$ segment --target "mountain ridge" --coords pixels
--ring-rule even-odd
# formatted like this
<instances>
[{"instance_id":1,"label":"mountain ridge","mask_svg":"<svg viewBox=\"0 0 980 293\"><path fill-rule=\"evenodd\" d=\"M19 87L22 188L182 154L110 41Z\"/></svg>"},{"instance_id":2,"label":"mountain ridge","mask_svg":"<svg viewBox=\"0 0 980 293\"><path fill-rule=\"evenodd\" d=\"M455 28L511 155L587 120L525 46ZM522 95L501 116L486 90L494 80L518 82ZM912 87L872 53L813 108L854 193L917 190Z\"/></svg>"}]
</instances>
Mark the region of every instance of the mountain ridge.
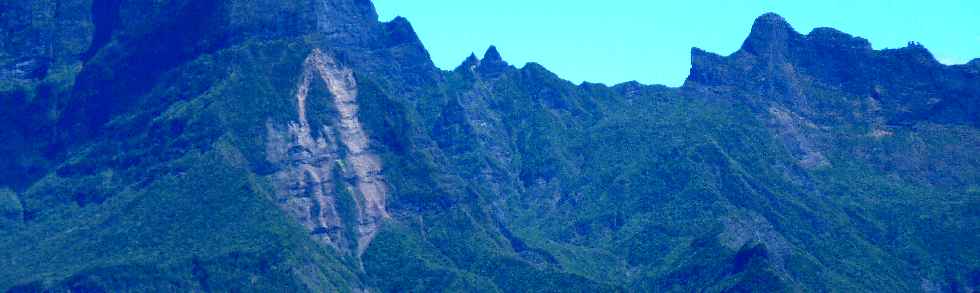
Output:
<instances>
[{"instance_id":1,"label":"mountain ridge","mask_svg":"<svg viewBox=\"0 0 980 293\"><path fill-rule=\"evenodd\" d=\"M801 36L780 15L766 14L757 19L742 49L726 57L693 48L691 77L679 88L628 82L612 86L568 82L535 62L516 69L492 45L480 60L474 53L452 72L436 68L407 18L379 22L370 0L173 2L169 7L119 1L120 23L108 30L71 14L92 35L109 30L107 43L67 41L76 56L96 47L90 58L44 57L4 42L0 74L26 77L4 80L0 87L3 104L0 137L8 138L0 164L10 176L0 182L0 226L12 232L0 237L0 289L12 291L80 290L131 291L563 291L949 291L977 289L980 257L967 243L977 243L980 132L976 121L980 79L968 66L942 66L921 46L875 51L866 40L823 27ZM47 62L52 70L20 70ZM13 5L32 8L41 2L21 1ZM71 0L67 8L95 3Z\"/></svg>"}]
</instances>

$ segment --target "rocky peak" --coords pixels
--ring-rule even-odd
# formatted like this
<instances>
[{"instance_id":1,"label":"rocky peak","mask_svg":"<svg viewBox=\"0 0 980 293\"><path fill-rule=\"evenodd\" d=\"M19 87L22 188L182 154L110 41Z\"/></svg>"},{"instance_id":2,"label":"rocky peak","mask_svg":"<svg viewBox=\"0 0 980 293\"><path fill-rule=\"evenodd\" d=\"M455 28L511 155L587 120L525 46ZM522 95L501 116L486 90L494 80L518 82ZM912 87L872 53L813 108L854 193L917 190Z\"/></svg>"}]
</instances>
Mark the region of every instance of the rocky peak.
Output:
<instances>
[{"instance_id":1,"label":"rocky peak","mask_svg":"<svg viewBox=\"0 0 980 293\"><path fill-rule=\"evenodd\" d=\"M390 46L405 44L421 44L421 42L409 21L405 17L398 16L389 22L385 23L385 31L387 36L386 40Z\"/></svg>"},{"instance_id":2,"label":"rocky peak","mask_svg":"<svg viewBox=\"0 0 980 293\"><path fill-rule=\"evenodd\" d=\"M470 74L479 75L483 77L488 77L492 78L500 75L511 66L505 61L504 61L496 47L491 45L484 54L482 59L478 58L475 53L471 53L460 65L456 67L455 71Z\"/></svg>"},{"instance_id":3,"label":"rocky peak","mask_svg":"<svg viewBox=\"0 0 980 293\"><path fill-rule=\"evenodd\" d=\"M491 45L487 50L484 55L483 59L485 62L496 63L504 62L499 52L495 46Z\"/></svg>"},{"instance_id":4,"label":"rocky peak","mask_svg":"<svg viewBox=\"0 0 980 293\"><path fill-rule=\"evenodd\" d=\"M476 70L482 75L488 77L496 77L503 73L509 66L509 64L503 60L500 54L495 46L491 45L485 53L483 58Z\"/></svg>"},{"instance_id":5,"label":"rocky peak","mask_svg":"<svg viewBox=\"0 0 980 293\"><path fill-rule=\"evenodd\" d=\"M766 13L756 18L753 25L751 34L759 36L775 36L784 35L795 31L785 18L775 13L769 12L771 13Z\"/></svg>"},{"instance_id":6,"label":"rocky peak","mask_svg":"<svg viewBox=\"0 0 980 293\"><path fill-rule=\"evenodd\" d=\"M759 55L765 55L771 53L776 53L777 51L784 51L790 42L799 38L800 36L784 18L774 13L767 13L755 19L750 35L743 44L742 50Z\"/></svg>"},{"instance_id":7,"label":"rocky peak","mask_svg":"<svg viewBox=\"0 0 980 293\"><path fill-rule=\"evenodd\" d=\"M476 53L471 53L458 68L468 69L473 68L479 65L480 61L480 59L474 54Z\"/></svg>"},{"instance_id":8,"label":"rocky peak","mask_svg":"<svg viewBox=\"0 0 980 293\"><path fill-rule=\"evenodd\" d=\"M719 56L696 48L692 49L692 70L685 85L686 89L703 90L704 86L723 91L729 96L735 96L739 93L752 93L741 98L761 107L776 102L798 113L829 113L838 109L831 106L815 107L823 102L813 93L830 89L844 91L847 95L859 97L870 96L880 100L883 118L891 123L902 125L922 120L931 120L946 123L960 123L975 124L975 109L966 106L965 116L955 105L972 105L976 103L977 90L975 77L955 73L955 67L943 66L923 45L911 41L908 46L896 49L874 50L868 40L828 28L817 28L805 36L798 33L780 16L770 13L757 18L750 34L739 51L729 56ZM977 63L963 67L968 74ZM922 80L936 81L923 85Z\"/></svg>"},{"instance_id":9,"label":"rocky peak","mask_svg":"<svg viewBox=\"0 0 980 293\"><path fill-rule=\"evenodd\" d=\"M687 82L695 82L703 84L712 84L719 83L716 77L723 75L718 71L722 71L726 64L725 58L719 55L695 47L691 49L691 59L692 64Z\"/></svg>"}]
</instances>

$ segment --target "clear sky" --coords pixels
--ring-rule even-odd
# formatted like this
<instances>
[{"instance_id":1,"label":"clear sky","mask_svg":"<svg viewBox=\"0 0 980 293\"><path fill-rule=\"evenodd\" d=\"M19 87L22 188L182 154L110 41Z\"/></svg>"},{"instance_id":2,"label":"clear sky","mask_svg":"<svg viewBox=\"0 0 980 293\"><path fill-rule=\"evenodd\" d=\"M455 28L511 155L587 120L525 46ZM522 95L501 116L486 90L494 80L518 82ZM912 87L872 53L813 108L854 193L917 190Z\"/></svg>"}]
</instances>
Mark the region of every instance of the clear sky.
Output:
<instances>
[{"instance_id":1,"label":"clear sky","mask_svg":"<svg viewBox=\"0 0 980 293\"><path fill-rule=\"evenodd\" d=\"M922 42L943 64L961 64L980 57L980 0L895 1L875 0L769 1L758 0L730 1L689 0L685 1L623 0L588 1L570 0L374 0L381 19L387 21L399 15L409 19L437 65L444 69L453 69L473 51L480 57L489 45L496 45L505 60L519 67L528 62L538 62L559 75L576 83L586 81L613 84L633 80L648 84L680 85L687 76L690 66L690 47L697 47L726 56L737 50L748 33L754 18L766 12L775 12L786 18L797 30L804 34L816 27L833 27L845 32L868 39L876 49L903 47L910 41Z\"/></svg>"}]
</instances>

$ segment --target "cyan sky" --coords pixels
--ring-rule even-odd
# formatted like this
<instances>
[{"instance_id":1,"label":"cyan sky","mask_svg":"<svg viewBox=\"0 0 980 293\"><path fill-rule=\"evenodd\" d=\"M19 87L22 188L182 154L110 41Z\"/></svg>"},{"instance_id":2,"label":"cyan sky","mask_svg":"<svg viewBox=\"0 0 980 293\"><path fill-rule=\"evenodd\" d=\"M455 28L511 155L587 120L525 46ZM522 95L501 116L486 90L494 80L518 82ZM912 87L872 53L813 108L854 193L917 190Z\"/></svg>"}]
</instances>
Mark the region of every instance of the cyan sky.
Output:
<instances>
[{"instance_id":1,"label":"cyan sky","mask_svg":"<svg viewBox=\"0 0 980 293\"><path fill-rule=\"evenodd\" d=\"M588 81L612 84L633 80L649 84L680 85L687 76L690 66L690 47L697 47L726 56L737 50L748 33L754 18L766 12L775 12L785 17L797 30L805 34L815 27L833 27L845 32L868 39L876 49L903 47L910 41L922 42L942 63L959 64L980 57L980 0L911 1L861 0L802 1L704 1L607 0L603 1L555 0L374 0L382 21L386 21L400 15L410 20L438 67L451 70L473 51L480 56L490 44L496 45L505 59L519 67L528 62L538 62L561 76L574 82Z\"/></svg>"}]
</instances>

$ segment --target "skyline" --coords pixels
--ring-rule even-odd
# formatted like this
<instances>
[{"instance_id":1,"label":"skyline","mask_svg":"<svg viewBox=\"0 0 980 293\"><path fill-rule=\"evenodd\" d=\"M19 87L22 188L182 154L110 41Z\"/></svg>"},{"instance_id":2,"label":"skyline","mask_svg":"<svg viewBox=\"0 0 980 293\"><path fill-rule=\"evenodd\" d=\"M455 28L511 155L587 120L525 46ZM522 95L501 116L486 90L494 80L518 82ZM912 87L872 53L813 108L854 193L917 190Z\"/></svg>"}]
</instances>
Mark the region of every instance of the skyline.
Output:
<instances>
[{"instance_id":1,"label":"skyline","mask_svg":"<svg viewBox=\"0 0 980 293\"><path fill-rule=\"evenodd\" d=\"M799 33L806 34L816 27L831 27L852 35L868 39L876 50L904 47L911 40L923 44L941 62L948 65L966 63L980 56L980 33L973 28L980 27L980 2L961 1L915 2L868 1L856 3L838 0L821 3L789 3L773 1L692 1L681 3L651 3L629 0L612 1L603 5L593 5L574 2L547 0L530 2L513 0L502 0L473 9L471 2L375 0L381 21L389 21L399 15L410 21L437 66L445 70L452 70L473 52L479 56L491 45L497 46L506 61L519 68L529 62L539 63L560 76L577 84L586 81L611 85L634 80L647 84L678 86L686 79L690 68L690 49L694 47L722 55L732 54L740 47L755 18L767 12L781 14Z\"/></svg>"}]
</instances>

